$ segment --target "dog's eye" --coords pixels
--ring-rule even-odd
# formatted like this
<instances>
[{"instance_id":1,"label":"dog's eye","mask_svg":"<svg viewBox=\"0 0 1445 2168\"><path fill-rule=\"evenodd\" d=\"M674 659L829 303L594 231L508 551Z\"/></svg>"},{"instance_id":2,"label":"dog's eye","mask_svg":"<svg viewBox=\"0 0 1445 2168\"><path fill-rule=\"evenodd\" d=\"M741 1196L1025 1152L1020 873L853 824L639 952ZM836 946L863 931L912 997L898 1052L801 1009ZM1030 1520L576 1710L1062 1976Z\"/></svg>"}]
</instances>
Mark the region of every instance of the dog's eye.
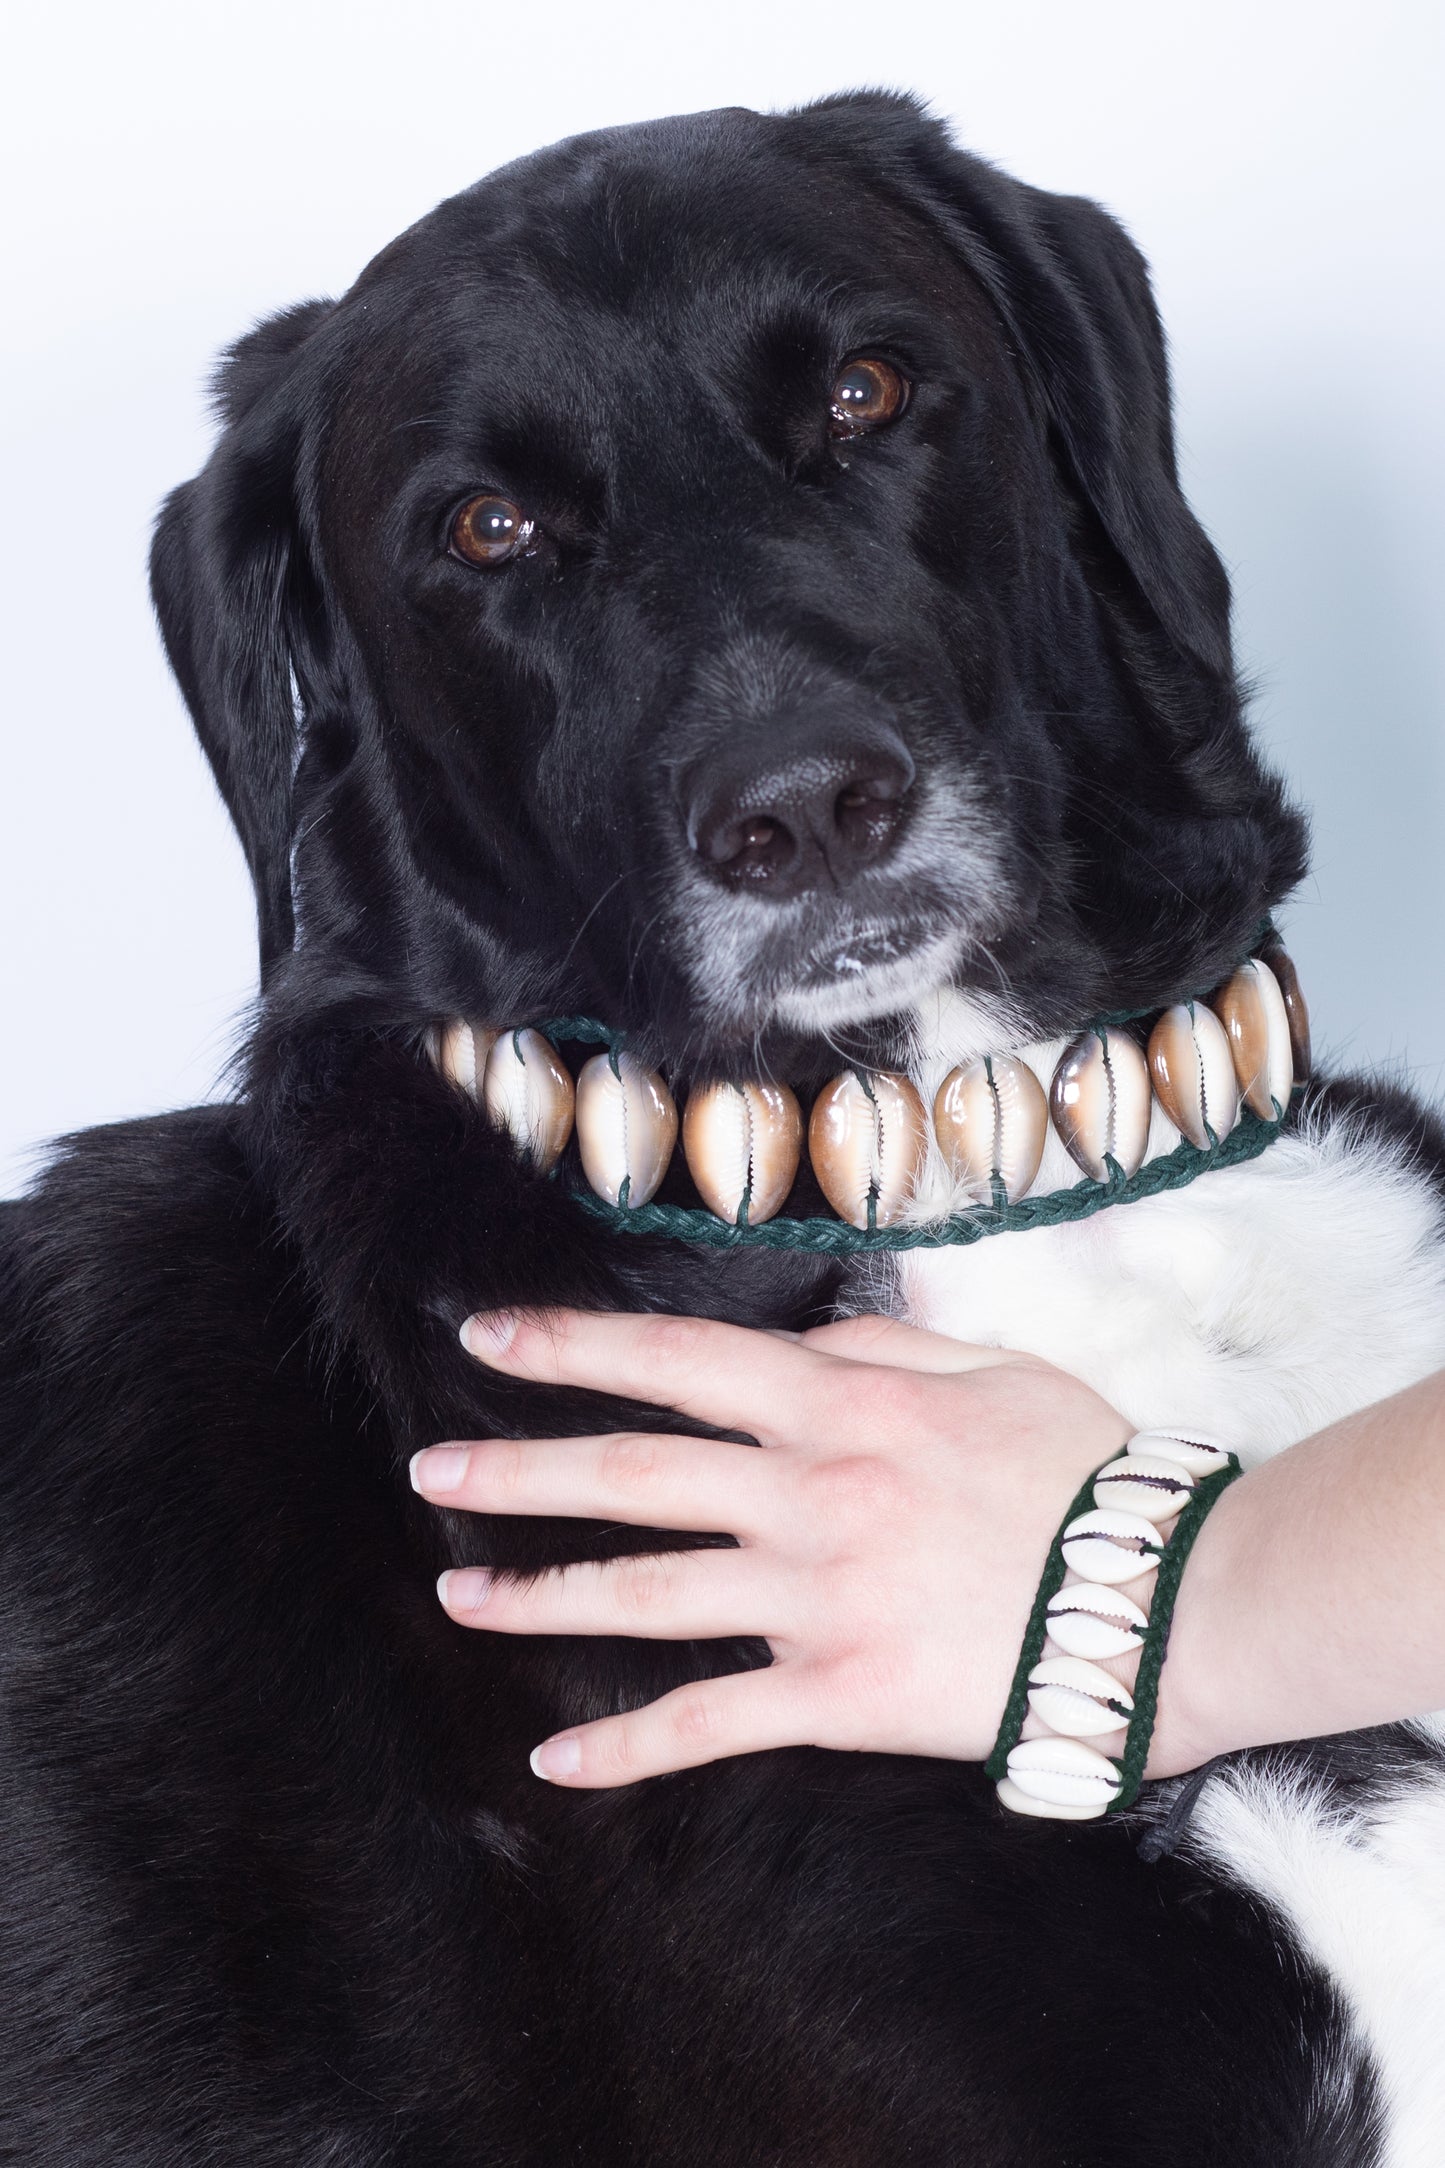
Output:
<instances>
[{"instance_id":1,"label":"dog's eye","mask_svg":"<svg viewBox=\"0 0 1445 2168\"><path fill-rule=\"evenodd\" d=\"M517 504L498 495L485 494L467 501L453 517L449 540L451 552L473 566L494 567L503 564L526 549L534 538L535 524Z\"/></svg>"},{"instance_id":2,"label":"dog's eye","mask_svg":"<svg viewBox=\"0 0 1445 2168\"><path fill-rule=\"evenodd\" d=\"M896 419L906 406L909 388L906 380L892 364L877 358L862 358L849 362L833 382L830 406L830 433L834 438L844 438L886 425Z\"/></svg>"}]
</instances>

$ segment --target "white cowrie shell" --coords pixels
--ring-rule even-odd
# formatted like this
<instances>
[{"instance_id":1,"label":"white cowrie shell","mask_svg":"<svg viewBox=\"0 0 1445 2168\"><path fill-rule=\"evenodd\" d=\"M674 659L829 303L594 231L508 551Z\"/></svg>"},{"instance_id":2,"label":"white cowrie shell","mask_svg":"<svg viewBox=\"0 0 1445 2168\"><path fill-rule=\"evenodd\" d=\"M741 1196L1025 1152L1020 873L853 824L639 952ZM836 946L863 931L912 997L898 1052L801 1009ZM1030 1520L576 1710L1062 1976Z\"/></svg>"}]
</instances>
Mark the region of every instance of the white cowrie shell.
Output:
<instances>
[{"instance_id":1,"label":"white cowrie shell","mask_svg":"<svg viewBox=\"0 0 1445 2168\"><path fill-rule=\"evenodd\" d=\"M1105 1813L1109 1802L1105 1798L1068 1805L1039 1800L1022 1791L1011 1779L1004 1777L995 1786L1000 1803L1014 1813L1043 1818L1074 1821L1094 1819Z\"/></svg>"},{"instance_id":2,"label":"white cowrie shell","mask_svg":"<svg viewBox=\"0 0 1445 2168\"><path fill-rule=\"evenodd\" d=\"M462 1088L475 1100L478 1096L487 1059L499 1035L498 1031L463 1020L451 1020L438 1029L436 1045L438 1066L449 1080Z\"/></svg>"},{"instance_id":3,"label":"white cowrie shell","mask_svg":"<svg viewBox=\"0 0 1445 2168\"><path fill-rule=\"evenodd\" d=\"M1156 1526L1138 1514L1115 1510L1093 1509L1073 1519L1065 1528L1060 1547L1066 1564L1084 1579L1109 1585L1127 1583L1156 1570L1163 1546Z\"/></svg>"},{"instance_id":4,"label":"white cowrie shell","mask_svg":"<svg viewBox=\"0 0 1445 2168\"><path fill-rule=\"evenodd\" d=\"M1263 959L1275 979L1284 1002L1290 1030L1294 1085L1304 1085L1311 1075L1311 1037L1308 1007L1292 960L1282 948L1271 945Z\"/></svg>"},{"instance_id":5,"label":"white cowrie shell","mask_svg":"<svg viewBox=\"0 0 1445 2168\"><path fill-rule=\"evenodd\" d=\"M926 1120L923 1103L908 1078L882 1071L844 1072L821 1093L811 1112L808 1140L811 1163L825 1197L842 1219L859 1228L868 1228L870 1195L874 1200L873 1224L881 1228L899 1219L912 1193L926 1151Z\"/></svg>"},{"instance_id":6,"label":"white cowrie shell","mask_svg":"<svg viewBox=\"0 0 1445 2168\"><path fill-rule=\"evenodd\" d=\"M1028 1701L1032 1713L1059 1735L1079 1738L1098 1737L1126 1727L1134 1711L1133 1698L1116 1678L1092 1662L1065 1655L1041 1660L1030 1671Z\"/></svg>"},{"instance_id":7,"label":"white cowrie shell","mask_svg":"<svg viewBox=\"0 0 1445 2168\"><path fill-rule=\"evenodd\" d=\"M1055 1069L1050 1090L1050 1109L1055 1128L1076 1164L1096 1182L1108 1179L1106 1155L1116 1162L1127 1177L1135 1173L1144 1160L1152 1106L1148 1070L1139 1048L1124 1032L1090 1030L1067 1046Z\"/></svg>"},{"instance_id":8,"label":"white cowrie shell","mask_svg":"<svg viewBox=\"0 0 1445 2168\"><path fill-rule=\"evenodd\" d=\"M955 1177L976 1202L993 1204L996 1182L1008 1204L1026 1195L1038 1174L1047 1133L1047 1104L1043 1088L1031 1068L1015 1057L984 1056L952 1070L940 1087L934 1102L934 1125L938 1141Z\"/></svg>"},{"instance_id":9,"label":"white cowrie shell","mask_svg":"<svg viewBox=\"0 0 1445 2168\"><path fill-rule=\"evenodd\" d=\"M1229 1042L1238 1084L1247 1105L1264 1120L1279 1120L1288 1108L1293 1081L1294 1059L1289 1017L1279 984L1267 964L1251 958L1210 999L1210 1007L1219 1018Z\"/></svg>"},{"instance_id":10,"label":"white cowrie shell","mask_svg":"<svg viewBox=\"0 0 1445 2168\"><path fill-rule=\"evenodd\" d=\"M635 1208L651 1200L665 1175L677 1136L678 1118L675 1103L662 1078L622 1051L614 1073L611 1055L602 1052L588 1060L578 1076L576 1091L576 1125L583 1170L592 1189L609 1202Z\"/></svg>"},{"instance_id":11,"label":"white cowrie shell","mask_svg":"<svg viewBox=\"0 0 1445 2168\"><path fill-rule=\"evenodd\" d=\"M1047 1630L1049 1639L1066 1655L1095 1660L1122 1655L1141 1647L1149 1622L1143 1609L1121 1590L1086 1581L1075 1581L1058 1590L1047 1605Z\"/></svg>"},{"instance_id":12,"label":"white cowrie shell","mask_svg":"<svg viewBox=\"0 0 1445 2168\"><path fill-rule=\"evenodd\" d=\"M1008 1777L1021 1793L1042 1805L1062 1807L1092 1805L1097 1812L1108 1806L1123 1788L1120 1773L1112 1761L1081 1739L1056 1737L1018 1742L1007 1757Z\"/></svg>"},{"instance_id":13,"label":"white cowrie shell","mask_svg":"<svg viewBox=\"0 0 1445 2168\"><path fill-rule=\"evenodd\" d=\"M1238 1108L1238 1088L1233 1058L1224 1028L1212 1010L1202 1003L1179 1003L1166 1010L1153 1027L1148 1044L1148 1061L1156 1096L1171 1122L1197 1149L1208 1149L1212 1141L1224 1138L1234 1126Z\"/></svg>"},{"instance_id":14,"label":"white cowrie shell","mask_svg":"<svg viewBox=\"0 0 1445 2168\"><path fill-rule=\"evenodd\" d=\"M1197 1478L1216 1473L1229 1466L1229 1452L1216 1441L1197 1434L1156 1430L1140 1432L1129 1441L1127 1453L1171 1462L1187 1470Z\"/></svg>"},{"instance_id":15,"label":"white cowrie shell","mask_svg":"<svg viewBox=\"0 0 1445 2168\"><path fill-rule=\"evenodd\" d=\"M796 1097L786 1085L750 1082L743 1085L724 1083L690 1092L682 1119L683 1148L693 1180L708 1207L722 1219L736 1223L745 1194L748 1200L747 1222L754 1226L775 1216L793 1185L801 1156L802 1114Z\"/></svg>"},{"instance_id":16,"label":"white cowrie shell","mask_svg":"<svg viewBox=\"0 0 1445 2168\"><path fill-rule=\"evenodd\" d=\"M1192 1474L1177 1463L1135 1452L1132 1441L1128 1453L1100 1470L1094 1484L1094 1504L1101 1509L1118 1509L1137 1514L1157 1525L1176 1516L1188 1502L1195 1486Z\"/></svg>"},{"instance_id":17,"label":"white cowrie shell","mask_svg":"<svg viewBox=\"0 0 1445 2168\"><path fill-rule=\"evenodd\" d=\"M573 1079L548 1039L534 1029L523 1029L498 1035L487 1056L481 1084L481 1099L488 1117L499 1127L507 1129L540 1172L547 1173L555 1166L572 1132L575 1096Z\"/></svg>"}]
</instances>

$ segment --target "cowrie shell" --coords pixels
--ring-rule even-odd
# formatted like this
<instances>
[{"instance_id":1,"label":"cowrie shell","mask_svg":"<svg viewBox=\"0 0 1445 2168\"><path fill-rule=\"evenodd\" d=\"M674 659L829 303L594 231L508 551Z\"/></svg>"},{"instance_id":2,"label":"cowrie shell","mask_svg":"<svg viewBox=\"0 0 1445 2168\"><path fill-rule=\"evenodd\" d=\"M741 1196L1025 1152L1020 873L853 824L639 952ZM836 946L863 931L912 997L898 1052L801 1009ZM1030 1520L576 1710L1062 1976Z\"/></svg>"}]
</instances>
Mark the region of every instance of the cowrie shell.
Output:
<instances>
[{"instance_id":1,"label":"cowrie shell","mask_svg":"<svg viewBox=\"0 0 1445 2168\"><path fill-rule=\"evenodd\" d=\"M1107 1158L1112 1158L1128 1177L1136 1172L1145 1157L1152 1104L1146 1060L1132 1039L1120 1031L1090 1030L1072 1042L1059 1059L1050 1086L1050 1110L1055 1128L1076 1164L1096 1182L1108 1179Z\"/></svg>"},{"instance_id":2,"label":"cowrie shell","mask_svg":"<svg viewBox=\"0 0 1445 2168\"><path fill-rule=\"evenodd\" d=\"M1217 1473L1229 1466L1230 1455L1226 1448L1216 1441L1198 1434L1155 1430L1137 1433L1129 1442L1126 1453L1171 1462L1185 1469L1197 1478Z\"/></svg>"},{"instance_id":3,"label":"cowrie shell","mask_svg":"<svg viewBox=\"0 0 1445 2168\"><path fill-rule=\"evenodd\" d=\"M592 1189L609 1202L634 1209L650 1200L663 1180L677 1136L678 1116L674 1101L663 1079L624 1051L618 1054L616 1073L608 1053L597 1054L583 1065L576 1086L576 1127L583 1170Z\"/></svg>"},{"instance_id":4,"label":"cowrie shell","mask_svg":"<svg viewBox=\"0 0 1445 2168\"><path fill-rule=\"evenodd\" d=\"M1174 1517L1187 1504L1195 1486L1193 1475L1176 1462L1135 1453L1132 1443L1128 1453L1100 1470L1094 1484L1094 1504L1101 1509L1118 1509L1137 1514L1157 1525Z\"/></svg>"},{"instance_id":5,"label":"cowrie shell","mask_svg":"<svg viewBox=\"0 0 1445 2168\"><path fill-rule=\"evenodd\" d=\"M1122 1655L1139 1648L1147 1632L1148 1618L1143 1609L1121 1590L1087 1581L1075 1581L1058 1590L1047 1605L1047 1630L1049 1639L1065 1654L1087 1659L1100 1659Z\"/></svg>"},{"instance_id":6,"label":"cowrie shell","mask_svg":"<svg viewBox=\"0 0 1445 2168\"><path fill-rule=\"evenodd\" d=\"M1060 1546L1066 1564L1083 1579L1110 1585L1130 1582L1156 1570L1163 1546L1157 1528L1140 1515L1120 1510L1093 1509L1077 1517L1066 1526Z\"/></svg>"},{"instance_id":7,"label":"cowrie shell","mask_svg":"<svg viewBox=\"0 0 1445 2168\"><path fill-rule=\"evenodd\" d=\"M793 1186L801 1155L803 1121L797 1098L786 1085L750 1082L742 1085L723 1083L690 1092L682 1119L683 1148L692 1179L708 1207L722 1219L736 1223L746 1195L748 1224L756 1225L775 1216Z\"/></svg>"},{"instance_id":8,"label":"cowrie shell","mask_svg":"<svg viewBox=\"0 0 1445 2168\"><path fill-rule=\"evenodd\" d=\"M1018 1742L1007 1756L1008 1777L1019 1792L1041 1805L1056 1807L1088 1807L1094 1812L1102 1812L1122 1790L1121 1774L1111 1760L1079 1738L1051 1737Z\"/></svg>"},{"instance_id":9,"label":"cowrie shell","mask_svg":"<svg viewBox=\"0 0 1445 2168\"><path fill-rule=\"evenodd\" d=\"M537 1030L523 1029L497 1035L487 1056L479 1094L486 1113L497 1126L507 1130L541 1173L554 1168L572 1133L576 1093L571 1076L550 1042Z\"/></svg>"},{"instance_id":10,"label":"cowrie shell","mask_svg":"<svg viewBox=\"0 0 1445 2168\"><path fill-rule=\"evenodd\" d=\"M926 1151L926 1117L920 1096L908 1078L885 1071L846 1071L821 1093L811 1112L808 1137L811 1162L826 1199L842 1219L861 1229L870 1225L869 1200L873 1199L873 1225L884 1227L899 1219L911 1196Z\"/></svg>"},{"instance_id":11,"label":"cowrie shell","mask_svg":"<svg viewBox=\"0 0 1445 2168\"><path fill-rule=\"evenodd\" d=\"M1310 1023L1308 1007L1292 960L1281 947L1271 946L1262 959L1274 976L1284 1002L1290 1030L1294 1084L1302 1085L1309 1080L1312 1064Z\"/></svg>"},{"instance_id":12,"label":"cowrie shell","mask_svg":"<svg viewBox=\"0 0 1445 2168\"><path fill-rule=\"evenodd\" d=\"M1026 1195L1037 1176L1047 1134L1047 1103L1042 1086L1029 1065L1011 1056L984 1056L952 1070L940 1087L934 1102L934 1130L954 1177L977 1203L993 1204L996 1186L1009 1204Z\"/></svg>"},{"instance_id":13,"label":"cowrie shell","mask_svg":"<svg viewBox=\"0 0 1445 2168\"><path fill-rule=\"evenodd\" d=\"M451 1020L438 1029L436 1050L438 1065L445 1076L463 1089L474 1099L478 1097L487 1059L500 1033L496 1030L464 1020Z\"/></svg>"},{"instance_id":14,"label":"cowrie shell","mask_svg":"<svg viewBox=\"0 0 1445 2168\"><path fill-rule=\"evenodd\" d=\"M1239 1089L1247 1105L1264 1120L1279 1120L1288 1108L1293 1081L1294 1060L1289 1018L1281 989L1267 963L1251 958L1210 997L1210 1007L1219 1018L1229 1042Z\"/></svg>"},{"instance_id":15,"label":"cowrie shell","mask_svg":"<svg viewBox=\"0 0 1445 2168\"><path fill-rule=\"evenodd\" d=\"M1134 1711L1133 1698L1116 1678L1092 1662L1066 1655L1042 1660L1030 1670L1028 1700L1032 1713L1059 1735L1080 1738L1097 1737L1126 1727Z\"/></svg>"},{"instance_id":16,"label":"cowrie shell","mask_svg":"<svg viewBox=\"0 0 1445 2168\"><path fill-rule=\"evenodd\" d=\"M1108 1801L1104 1799L1068 1805L1041 1801L1020 1790L1012 1780L1006 1777L998 1781L995 1790L1000 1803L1014 1813L1049 1819L1080 1821L1098 1818L1106 1812Z\"/></svg>"},{"instance_id":17,"label":"cowrie shell","mask_svg":"<svg viewBox=\"0 0 1445 2168\"><path fill-rule=\"evenodd\" d=\"M1233 1056L1223 1025L1211 1009L1202 1003L1178 1003L1167 1009L1155 1024L1148 1043L1148 1061L1156 1096L1172 1124L1201 1151L1228 1134L1236 1120L1239 1096Z\"/></svg>"}]
</instances>

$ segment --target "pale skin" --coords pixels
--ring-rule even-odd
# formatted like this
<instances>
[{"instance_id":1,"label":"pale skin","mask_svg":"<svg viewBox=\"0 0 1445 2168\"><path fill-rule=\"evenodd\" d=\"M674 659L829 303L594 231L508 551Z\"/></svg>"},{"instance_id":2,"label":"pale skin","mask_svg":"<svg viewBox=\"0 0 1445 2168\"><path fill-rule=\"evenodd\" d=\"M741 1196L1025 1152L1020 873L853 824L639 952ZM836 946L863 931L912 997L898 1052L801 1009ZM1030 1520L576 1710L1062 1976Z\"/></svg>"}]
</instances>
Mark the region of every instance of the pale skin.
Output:
<instances>
[{"instance_id":1,"label":"pale skin","mask_svg":"<svg viewBox=\"0 0 1445 2168\"><path fill-rule=\"evenodd\" d=\"M438 1594L457 1623L484 1631L689 1639L756 1635L770 1644L772 1666L688 1685L643 1708L555 1734L532 1754L535 1773L568 1787L610 1787L729 1756L793 1744L983 1761L992 1747L1050 1538L1086 1475L1122 1450L1132 1426L1087 1386L1034 1357L967 1345L877 1317L854 1319L794 1337L689 1319L555 1312L468 1320L462 1339L476 1359L511 1375L619 1394L755 1437L762 1448L650 1433L444 1444L414 1457L413 1483L433 1503L491 1514L559 1515L732 1535L738 1546L572 1566L525 1582L466 1568L443 1575ZM1180 1589L1146 1775L1176 1776L1230 1749L1365 1727L1445 1708L1445 1372L1286 1450L1231 1485L1203 1525ZM1127 1685L1136 1657L1110 1665Z\"/></svg>"}]
</instances>

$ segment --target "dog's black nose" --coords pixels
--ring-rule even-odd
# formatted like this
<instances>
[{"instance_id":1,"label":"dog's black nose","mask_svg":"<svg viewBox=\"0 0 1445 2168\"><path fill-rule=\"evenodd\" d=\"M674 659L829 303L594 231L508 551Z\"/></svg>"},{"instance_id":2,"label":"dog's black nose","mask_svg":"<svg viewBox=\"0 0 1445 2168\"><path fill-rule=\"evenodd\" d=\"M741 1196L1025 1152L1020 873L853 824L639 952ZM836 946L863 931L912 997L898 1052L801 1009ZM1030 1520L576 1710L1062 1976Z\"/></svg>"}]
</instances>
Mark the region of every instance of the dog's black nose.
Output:
<instances>
[{"instance_id":1,"label":"dog's black nose","mask_svg":"<svg viewBox=\"0 0 1445 2168\"><path fill-rule=\"evenodd\" d=\"M900 830L906 797L915 776L914 762L900 738L884 724L831 732L819 728L803 746L791 729L786 758L760 760L756 738L714 754L692 781L687 817L689 842L716 877L731 885L756 887L782 900L823 885L841 886L888 856Z\"/></svg>"}]
</instances>

